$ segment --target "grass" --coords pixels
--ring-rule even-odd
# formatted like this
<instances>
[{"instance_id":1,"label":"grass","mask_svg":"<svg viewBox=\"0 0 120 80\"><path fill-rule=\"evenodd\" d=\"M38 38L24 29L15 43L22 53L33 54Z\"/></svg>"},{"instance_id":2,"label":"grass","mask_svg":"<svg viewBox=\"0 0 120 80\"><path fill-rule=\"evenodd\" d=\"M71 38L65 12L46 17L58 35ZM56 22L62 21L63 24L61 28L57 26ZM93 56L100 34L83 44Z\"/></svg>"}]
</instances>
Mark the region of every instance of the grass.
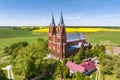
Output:
<instances>
[{"instance_id":1,"label":"grass","mask_svg":"<svg viewBox=\"0 0 120 80\"><path fill-rule=\"evenodd\" d=\"M84 33L85 36L88 42L95 43L96 44L100 44L100 43L104 45L104 44L108 45L106 44L111 45L120 44L120 36L119 38L120 32L98 32L96 33Z\"/></svg>"},{"instance_id":2,"label":"grass","mask_svg":"<svg viewBox=\"0 0 120 80\"><path fill-rule=\"evenodd\" d=\"M0 39L9 38L13 38L22 37L26 37L33 36L33 35L31 31L19 30L14 30L11 28L0 28Z\"/></svg>"},{"instance_id":3,"label":"grass","mask_svg":"<svg viewBox=\"0 0 120 80\"><path fill-rule=\"evenodd\" d=\"M111 75L105 75L105 80L120 80L120 78L117 78L115 74L117 72L115 68L114 70L113 68L112 73ZM114 67L115 67L115 66L114 65Z\"/></svg>"},{"instance_id":4,"label":"grass","mask_svg":"<svg viewBox=\"0 0 120 80\"><path fill-rule=\"evenodd\" d=\"M2 50L3 52L4 47L8 46L16 42L24 41L28 41L26 42L32 43L37 42L37 38L40 38L47 39L47 33L41 33L37 35L32 33L31 31L19 30L14 30L11 28L0 28L0 54Z\"/></svg>"}]
</instances>

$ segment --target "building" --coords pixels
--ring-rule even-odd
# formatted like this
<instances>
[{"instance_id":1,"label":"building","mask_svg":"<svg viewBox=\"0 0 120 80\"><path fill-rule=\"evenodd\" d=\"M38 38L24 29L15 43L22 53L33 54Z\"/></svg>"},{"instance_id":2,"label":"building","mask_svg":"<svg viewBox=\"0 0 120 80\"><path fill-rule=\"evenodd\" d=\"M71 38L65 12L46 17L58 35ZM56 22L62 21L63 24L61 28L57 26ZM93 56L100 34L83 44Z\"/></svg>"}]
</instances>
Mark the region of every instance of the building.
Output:
<instances>
[{"instance_id":1,"label":"building","mask_svg":"<svg viewBox=\"0 0 120 80\"><path fill-rule=\"evenodd\" d=\"M72 55L74 55L78 52L80 48L84 48L88 46L88 45L85 40L84 36L80 33L76 33L68 34L67 35L64 22L62 12L61 13L60 21L57 27L55 24L54 17L52 13L52 21L49 27L48 42L48 46L51 54L56 56L60 58L59 59L66 57L68 57Z\"/></svg>"},{"instance_id":2,"label":"building","mask_svg":"<svg viewBox=\"0 0 120 80\"><path fill-rule=\"evenodd\" d=\"M66 65L69 69L70 70L70 74L72 74L78 72L82 73L84 75L88 75L93 72L97 69L94 62L92 61L87 61L80 64L75 64L74 62L68 61L66 64Z\"/></svg>"}]
</instances>

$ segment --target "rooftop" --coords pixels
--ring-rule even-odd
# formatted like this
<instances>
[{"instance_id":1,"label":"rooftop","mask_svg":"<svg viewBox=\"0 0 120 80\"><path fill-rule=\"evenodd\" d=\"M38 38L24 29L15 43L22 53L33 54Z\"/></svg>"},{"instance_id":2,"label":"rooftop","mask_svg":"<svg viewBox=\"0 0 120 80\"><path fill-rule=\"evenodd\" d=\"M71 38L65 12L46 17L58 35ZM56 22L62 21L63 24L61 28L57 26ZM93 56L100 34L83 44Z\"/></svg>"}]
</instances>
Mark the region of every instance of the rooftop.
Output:
<instances>
[{"instance_id":1,"label":"rooftop","mask_svg":"<svg viewBox=\"0 0 120 80\"><path fill-rule=\"evenodd\" d=\"M80 48L82 44L80 41L79 44L70 46L67 46L67 50L72 50L76 48Z\"/></svg>"},{"instance_id":2,"label":"rooftop","mask_svg":"<svg viewBox=\"0 0 120 80\"><path fill-rule=\"evenodd\" d=\"M67 42L78 40L82 40L85 39L82 33L69 33L71 34L67 34Z\"/></svg>"},{"instance_id":3,"label":"rooftop","mask_svg":"<svg viewBox=\"0 0 120 80\"><path fill-rule=\"evenodd\" d=\"M70 68L70 70L74 71L72 72L77 72L77 71L81 72L81 73L85 71L85 68L72 62L70 61L69 60L66 64L66 66Z\"/></svg>"},{"instance_id":4,"label":"rooftop","mask_svg":"<svg viewBox=\"0 0 120 80\"><path fill-rule=\"evenodd\" d=\"M93 68L97 68L96 67L93 61L84 62L80 64L75 64L74 62L68 61L66 64L67 67L74 72L77 72L78 71L82 73L85 71L89 71L95 69Z\"/></svg>"}]
</instances>

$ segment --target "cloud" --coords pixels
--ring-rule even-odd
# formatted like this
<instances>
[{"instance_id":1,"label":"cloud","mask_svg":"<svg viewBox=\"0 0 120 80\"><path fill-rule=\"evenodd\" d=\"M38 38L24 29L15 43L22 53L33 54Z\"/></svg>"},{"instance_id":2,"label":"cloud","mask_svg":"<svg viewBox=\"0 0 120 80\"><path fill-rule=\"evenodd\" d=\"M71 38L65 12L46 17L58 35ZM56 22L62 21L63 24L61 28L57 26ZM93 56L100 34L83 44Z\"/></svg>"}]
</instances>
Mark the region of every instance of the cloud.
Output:
<instances>
[{"instance_id":1,"label":"cloud","mask_svg":"<svg viewBox=\"0 0 120 80\"><path fill-rule=\"evenodd\" d=\"M80 16L65 16L65 19L72 20L80 19Z\"/></svg>"},{"instance_id":2,"label":"cloud","mask_svg":"<svg viewBox=\"0 0 120 80\"><path fill-rule=\"evenodd\" d=\"M103 16L106 18L110 18L110 15L107 14Z\"/></svg>"},{"instance_id":3,"label":"cloud","mask_svg":"<svg viewBox=\"0 0 120 80\"><path fill-rule=\"evenodd\" d=\"M80 16L75 17L78 19L80 19Z\"/></svg>"},{"instance_id":4,"label":"cloud","mask_svg":"<svg viewBox=\"0 0 120 80\"><path fill-rule=\"evenodd\" d=\"M75 19L73 17L69 16L65 16L65 18L70 20Z\"/></svg>"}]
</instances>

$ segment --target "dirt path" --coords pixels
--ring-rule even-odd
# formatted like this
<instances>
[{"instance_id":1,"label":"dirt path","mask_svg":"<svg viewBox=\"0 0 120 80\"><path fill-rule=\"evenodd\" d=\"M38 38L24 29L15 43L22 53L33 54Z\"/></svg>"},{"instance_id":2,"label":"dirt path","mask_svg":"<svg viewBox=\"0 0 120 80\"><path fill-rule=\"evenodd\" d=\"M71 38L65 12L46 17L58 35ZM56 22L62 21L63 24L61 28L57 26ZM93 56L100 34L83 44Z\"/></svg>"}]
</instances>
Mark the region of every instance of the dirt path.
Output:
<instances>
[{"instance_id":1,"label":"dirt path","mask_svg":"<svg viewBox=\"0 0 120 80\"><path fill-rule=\"evenodd\" d=\"M98 65L96 65L97 70L96 73L96 80L100 80L100 66Z\"/></svg>"},{"instance_id":2,"label":"dirt path","mask_svg":"<svg viewBox=\"0 0 120 80\"><path fill-rule=\"evenodd\" d=\"M48 53L46 57L43 58L46 59L53 59L58 60L58 58L53 55L49 54Z\"/></svg>"},{"instance_id":3,"label":"dirt path","mask_svg":"<svg viewBox=\"0 0 120 80\"><path fill-rule=\"evenodd\" d=\"M116 55L120 54L120 47L116 46L113 46L112 48L114 55Z\"/></svg>"}]
</instances>

